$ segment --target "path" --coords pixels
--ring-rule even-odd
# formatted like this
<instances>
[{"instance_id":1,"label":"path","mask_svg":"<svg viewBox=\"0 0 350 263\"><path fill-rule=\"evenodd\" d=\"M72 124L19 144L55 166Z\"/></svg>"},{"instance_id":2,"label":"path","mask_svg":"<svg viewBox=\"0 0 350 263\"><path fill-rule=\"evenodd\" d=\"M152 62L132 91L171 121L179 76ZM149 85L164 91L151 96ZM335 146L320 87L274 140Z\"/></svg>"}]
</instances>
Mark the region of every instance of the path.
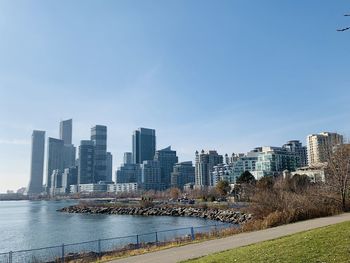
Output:
<instances>
[{"instance_id":1,"label":"path","mask_svg":"<svg viewBox=\"0 0 350 263\"><path fill-rule=\"evenodd\" d=\"M173 263L194 258L205 256L210 254L227 250L260 242L278 238L296 233L343 222L350 221L350 213L346 213L340 215L309 220L258 231L247 233L243 233L224 238L212 240L194 244L191 244L179 247L171 248L145 254L112 261L110 263Z\"/></svg>"}]
</instances>

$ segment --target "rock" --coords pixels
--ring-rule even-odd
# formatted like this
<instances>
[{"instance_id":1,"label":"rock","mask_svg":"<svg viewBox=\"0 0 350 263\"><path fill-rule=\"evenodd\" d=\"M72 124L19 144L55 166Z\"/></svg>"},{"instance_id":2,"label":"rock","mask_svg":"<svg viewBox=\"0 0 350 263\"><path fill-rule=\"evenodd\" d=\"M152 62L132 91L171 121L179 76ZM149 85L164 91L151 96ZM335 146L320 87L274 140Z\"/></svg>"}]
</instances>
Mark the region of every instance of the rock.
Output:
<instances>
[{"instance_id":1,"label":"rock","mask_svg":"<svg viewBox=\"0 0 350 263\"><path fill-rule=\"evenodd\" d=\"M246 214L231 210L231 209L200 208L188 207L170 207L158 206L145 208L139 207L115 207L95 206L77 205L63 208L57 211L72 213L77 213L100 214L108 214L131 215L156 216L183 216L205 218L212 220L235 224L241 224L251 220L253 216L250 214Z\"/></svg>"}]
</instances>

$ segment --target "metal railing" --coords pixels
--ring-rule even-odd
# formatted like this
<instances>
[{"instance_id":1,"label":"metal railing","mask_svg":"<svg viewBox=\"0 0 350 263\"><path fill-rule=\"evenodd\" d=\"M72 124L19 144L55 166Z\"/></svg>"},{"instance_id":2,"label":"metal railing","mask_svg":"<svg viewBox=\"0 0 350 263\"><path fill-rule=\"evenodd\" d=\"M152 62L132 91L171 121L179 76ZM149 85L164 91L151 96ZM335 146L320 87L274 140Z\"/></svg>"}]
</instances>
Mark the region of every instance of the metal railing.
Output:
<instances>
[{"instance_id":1,"label":"metal railing","mask_svg":"<svg viewBox=\"0 0 350 263\"><path fill-rule=\"evenodd\" d=\"M62 263L80 259L89 260L93 261L98 259L105 255L113 254L124 251L137 249L145 247L163 245L172 242L181 242L195 240L198 234L217 232L223 229L232 228L237 228L237 225L223 223L197 227L191 227L172 229L153 232L121 237L109 238L94 240L90 241L53 246L40 248L15 251L11 251L7 253L0 253L0 263Z\"/></svg>"}]
</instances>

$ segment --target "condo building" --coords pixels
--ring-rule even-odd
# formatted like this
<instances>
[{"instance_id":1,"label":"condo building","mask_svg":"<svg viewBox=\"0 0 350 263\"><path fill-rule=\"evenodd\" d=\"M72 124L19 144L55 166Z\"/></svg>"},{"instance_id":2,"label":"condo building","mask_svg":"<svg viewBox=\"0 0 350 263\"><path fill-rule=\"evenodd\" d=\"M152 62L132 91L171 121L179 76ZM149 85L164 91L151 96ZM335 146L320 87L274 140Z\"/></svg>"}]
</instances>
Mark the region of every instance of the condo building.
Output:
<instances>
[{"instance_id":1,"label":"condo building","mask_svg":"<svg viewBox=\"0 0 350 263\"><path fill-rule=\"evenodd\" d=\"M65 145L71 145L72 143L72 119L68 119L70 120L65 120L60 122L59 139L63 140Z\"/></svg>"},{"instance_id":2,"label":"condo building","mask_svg":"<svg viewBox=\"0 0 350 263\"><path fill-rule=\"evenodd\" d=\"M82 140L79 147L78 170L78 179L77 181L78 185L82 184L86 184L93 183L94 181L94 164L95 156L94 158L95 151L94 142L90 140Z\"/></svg>"},{"instance_id":3,"label":"condo building","mask_svg":"<svg viewBox=\"0 0 350 263\"><path fill-rule=\"evenodd\" d=\"M48 194L52 185L52 180L51 180L53 173L54 169L55 170L63 171L64 167L64 141L59 139L51 138L49 136L48 140L47 161L47 175L46 180L47 190Z\"/></svg>"},{"instance_id":4,"label":"condo building","mask_svg":"<svg viewBox=\"0 0 350 263\"><path fill-rule=\"evenodd\" d=\"M160 166L161 170L161 182L165 189L169 188L171 185L171 174L173 170L174 165L178 162L178 158L175 151L171 149L171 146L168 147L161 150L157 150L154 157L154 160L159 161Z\"/></svg>"},{"instance_id":5,"label":"condo building","mask_svg":"<svg viewBox=\"0 0 350 263\"><path fill-rule=\"evenodd\" d=\"M28 185L27 194L39 194L43 192L43 175L44 163L45 141L45 131L34 130L32 134L31 147L31 153L30 176L30 180Z\"/></svg>"},{"instance_id":6,"label":"condo building","mask_svg":"<svg viewBox=\"0 0 350 263\"><path fill-rule=\"evenodd\" d=\"M307 156L307 147L302 145L302 143L298 140L291 140L282 146L282 148L290 152L292 152L296 154L297 158L297 167L306 167L308 163Z\"/></svg>"},{"instance_id":7,"label":"condo building","mask_svg":"<svg viewBox=\"0 0 350 263\"><path fill-rule=\"evenodd\" d=\"M153 160L154 158L155 153L156 149L156 136L155 131L154 129L142 128L137 129L139 130L135 130L132 136L132 150L133 162L136 164L141 164L146 160Z\"/></svg>"},{"instance_id":8,"label":"condo building","mask_svg":"<svg viewBox=\"0 0 350 263\"><path fill-rule=\"evenodd\" d=\"M196 155L195 172L195 185L199 187L212 186L214 185L214 181L212 175L212 171L213 167L219 164L223 163L223 156L218 154L216 150L212 150L206 153L203 149L200 154L199 154L197 150L195 154Z\"/></svg>"},{"instance_id":9,"label":"condo building","mask_svg":"<svg viewBox=\"0 0 350 263\"><path fill-rule=\"evenodd\" d=\"M183 189L186 184L190 183L194 184L195 180L195 168L192 163L192 161L186 161L188 162L183 162L177 163L173 166L173 170L171 174L171 187L176 187L180 189Z\"/></svg>"},{"instance_id":10,"label":"condo building","mask_svg":"<svg viewBox=\"0 0 350 263\"><path fill-rule=\"evenodd\" d=\"M159 161L151 160L146 160L145 162L144 160L140 167L141 171L140 170L141 176L141 180L142 188L145 190L156 190L161 191L159 190L164 190L164 186L161 182L161 169Z\"/></svg>"},{"instance_id":11,"label":"condo building","mask_svg":"<svg viewBox=\"0 0 350 263\"><path fill-rule=\"evenodd\" d=\"M93 173L94 183L98 183L100 181L106 181L107 177L107 127L102 125L97 125L91 128L91 141L93 142L94 148L94 168Z\"/></svg>"},{"instance_id":12,"label":"condo building","mask_svg":"<svg viewBox=\"0 0 350 263\"><path fill-rule=\"evenodd\" d=\"M318 134L314 134L307 136L307 146L308 162L309 166L317 166L322 164L326 162L329 157L329 156L332 151L334 146L338 145L343 144L343 136L339 134L335 133L327 132L323 132Z\"/></svg>"},{"instance_id":13,"label":"condo building","mask_svg":"<svg viewBox=\"0 0 350 263\"><path fill-rule=\"evenodd\" d=\"M112 178L113 170L113 157L111 153L109 152L107 152L106 163L106 182L113 182Z\"/></svg>"},{"instance_id":14,"label":"condo building","mask_svg":"<svg viewBox=\"0 0 350 263\"><path fill-rule=\"evenodd\" d=\"M255 171L251 173L258 179L265 176L275 176L281 174L285 170L291 171L295 171L298 166L298 157L295 152L291 152L281 147L262 147L262 151L258 153L258 159L255 165L256 167Z\"/></svg>"}]
</instances>

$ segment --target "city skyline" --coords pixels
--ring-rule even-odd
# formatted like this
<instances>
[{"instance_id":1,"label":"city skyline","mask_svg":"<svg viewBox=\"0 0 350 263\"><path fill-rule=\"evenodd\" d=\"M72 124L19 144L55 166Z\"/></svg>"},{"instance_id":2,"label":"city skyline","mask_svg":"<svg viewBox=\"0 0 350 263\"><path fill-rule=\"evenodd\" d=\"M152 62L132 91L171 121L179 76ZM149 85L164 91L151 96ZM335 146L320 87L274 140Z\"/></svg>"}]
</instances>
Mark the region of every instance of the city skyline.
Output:
<instances>
[{"instance_id":1,"label":"city skyline","mask_svg":"<svg viewBox=\"0 0 350 263\"><path fill-rule=\"evenodd\" d=\"M274 1L251 3L244 1L203 1L200 6L197 1L179 1L172 3L143 1L136 6L129 2L108 2L103 5L97 2L85 2L83 11L80 1L59 5L53 2L39 1L30 4L24 1L0 1L0 33L2 37L0 44L0 90L1 94L0 141L0 193L28 185L30 170L31 135L34 129L46 131L46 145L48 137L59 138L58 124L60 120L74 119L73 144L78 148L80 140L90 138L90 128L98 123L108 126L108 151L113 154L113 172L122 163L123 153L131 151L131 132L138 127L150 127L157 131L157 150L171 145L177 152L180 162L194 160L194 150L215 149L219 153L246 152L257 146L282 145L289 140L300 139L305 146L307 135L325 131L336 132L348 137L350 133L349 75L348 68L350 57L348 50L350 35L336 32L337 28L349 22L342 15L349 7L347 0L321 4L316 0L285 3Z\"/></svg>"},{"instance_id":2,"label":"city skyline","mask_svg":"<svg viewBox=\"0 0 350 263\"><path fill-rule=\"evenodd\" d=\"M63 154L63 149L64 145L63 140L50 137L46 137L45 140L45 144L47 144L46 148L49 149L50 142L57 143L57 142L61 144L62 150L61 156L59 158L58 162L63 164L64 155ZM252 148L245 151L240 152L234 151L224 153L219 151L221 158L225 155L233 153L238 154L249 154L251 153L260 147L269 147L271 146L275 148L276 144L270 144L269 146L265 145L257 145ZM131 154L130 160L132 160L132 152L124 152L122 160L118 161L117 164L112 166L112 174L115 174L118 168L123 164L129 163L124 161L128 158L126 158L126 154ZM91 137L96 128L103 129L103 133L106 134L107 127L103 125L95 125L91 127ZM139 131L143 130L150 131L155 135L156 131L152 129L146 128L141 127L134 131L132 135L132 142L134 139L135 131ZM157 153L164 151L170 151L171 147L172 146L168 146L167 148L161 149L156 148L154 159L157 159ZM49 169L47 165L50 158L48 154L49 152L47 149L45 152L45 158L44 165L45 169ZM91 143L92 148L95 143L91 140L80 140L79 149L83 144L83 146L87 145L86 142ZM51 177L52 176L48 177L48 172L44 173L43 184L47 184L48 179L51 186ZM289 146L293 143L299 143L299 140L291 140L284 144L281 149L287 146ZM174 163L188 162L188 160L184 160L179 157ZM194 157L190 158L190 163L192 160L196 160L197 151L194 152ZM306 143L309 136L313 136L316 134L311 132L306 138ZM80 155L76 154L77 161L82 160ZM228 161L222 158L222 162L217 162L219 163L224 164ZM63 172L66 167L61 166L60 170ZM209 150L209 152L216 152L216 148L212 148L215 150ZM93 181L95 179L92 178L86 182ZM320 134L328 133L328 131L324 131ZM153 162L153 158L149 158L149 161ZM114 176L112 176L112 180L116 182ZM33 134L38 131L33 129ZM307 148L307 143L302 147ZM43 133L45 137L45 131L39 131ZM133 147L131 143L130 147L131 151ZM55 154L59 153L61 151L55 151ZM111 155L111 153L107 151L107 155ZM29 178L31 181L32 175L30 174ZM201 152L204 152L204 148L202 148ZM14 189L5 189L8 190L16 190ZM68 121L72 122L72 118ZM33 154L32 152L31 158L33 158ZM71 131L72 135L75 134ZM300 139L301 143L304 142ZM104 146L108 148L108 145ZM95 184L99 180L95 181ZM111 182L108 179L107 182ZM173 152L176 154L176 151ZM277 146L277 148L279 147L281 146ZM79 178L78 183L79 185ZM224 157L227 158L229 157ZM79 152L80 153L80 149ZM113 163L113 159L112 160Z\"/></svg>"}]
</instances>

